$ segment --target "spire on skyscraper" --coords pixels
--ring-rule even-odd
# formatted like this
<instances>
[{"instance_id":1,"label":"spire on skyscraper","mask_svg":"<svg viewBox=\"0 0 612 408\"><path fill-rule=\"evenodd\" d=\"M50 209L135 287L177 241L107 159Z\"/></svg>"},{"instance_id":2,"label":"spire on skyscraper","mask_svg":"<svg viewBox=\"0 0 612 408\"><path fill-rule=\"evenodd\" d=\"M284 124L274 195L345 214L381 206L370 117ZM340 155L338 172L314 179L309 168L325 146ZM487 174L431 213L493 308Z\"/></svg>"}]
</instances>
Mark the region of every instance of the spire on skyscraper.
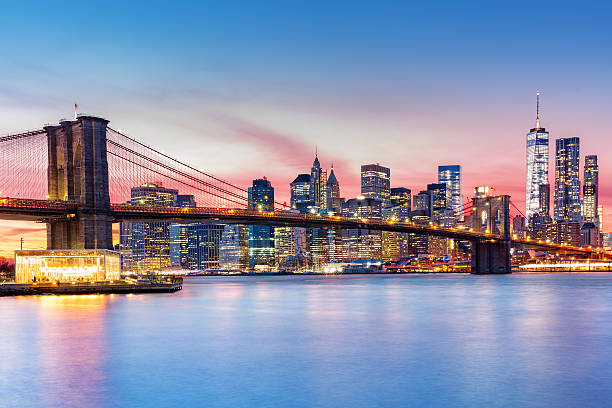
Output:
<instances>
[{"instance_id":1,"label":"spire on skyscraper","mask_svg":"<svg viewBox=\"0 0 612 408\"><path fill-rule=\"evenodd\" d=\"M539 108L540 104L539 103L540 91L538 90L536 94L536 129L540 129L540 119Z\"/></svg>"}]
</instances>

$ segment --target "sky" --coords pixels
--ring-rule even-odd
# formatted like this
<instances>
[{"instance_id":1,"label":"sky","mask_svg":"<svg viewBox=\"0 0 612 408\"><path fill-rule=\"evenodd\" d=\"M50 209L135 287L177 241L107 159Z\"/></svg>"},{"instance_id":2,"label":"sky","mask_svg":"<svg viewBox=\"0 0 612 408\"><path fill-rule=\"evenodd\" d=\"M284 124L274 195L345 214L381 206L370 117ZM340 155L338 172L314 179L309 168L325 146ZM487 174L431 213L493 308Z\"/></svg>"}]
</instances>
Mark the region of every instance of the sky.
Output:
<instances>
[{"instance_id":1,"label":"sky","mask_svg":"<svg viewBox=\"0 0 612 408\"><path fill-rule=\"evenodd\" d=\"M310 172L316 145L323 168L333 164L343 197L352 198L359 194L359 165L376 162L391 168L391 184L419 191L437 180L437 165L458 164L463 168L463 194L468 199L476 185L490 185L524 209L525 183L525 133L535 125L535 92L541 89L542 121L552 138L580 136L582 154L598 154L600 169L600 201L604 206L606 231L612 223L612 186L606 184L612 174L611 140L612 110L612 7L605 2L405 2L316 1L214 2L19 2L2 3L0 17L0 134L38 128L71 115L75 101L81 112L108 118L112 126L183 161L242 186L248 186L253 178L268 177L281 201L288 201L288 186L298 173ZM45 247L41 224L0 222L0 254L10 254L23 236L27 248Z\"/></svg>"}]
</instances>

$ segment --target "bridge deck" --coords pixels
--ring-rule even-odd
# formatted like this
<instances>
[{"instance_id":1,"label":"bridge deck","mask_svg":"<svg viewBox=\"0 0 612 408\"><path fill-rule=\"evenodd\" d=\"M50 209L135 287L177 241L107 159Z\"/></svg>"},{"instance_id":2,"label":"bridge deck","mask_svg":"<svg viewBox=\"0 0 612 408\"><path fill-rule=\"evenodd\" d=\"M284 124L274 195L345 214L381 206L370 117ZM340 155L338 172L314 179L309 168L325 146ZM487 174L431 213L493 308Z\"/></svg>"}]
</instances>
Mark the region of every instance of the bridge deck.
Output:
<instances>
[{"instance_id":1,"label":"bridge deck","mask_svg":"<svg viewBox=\"0 0 612 408\"><path fill-rule=\"evenodd\" d=\"M285 211L272 211L197 207L199 208L179 207L157 207L122 204L111 204L110 212L114 222L129 221L139 222L154 221L183 222L216 221L224 223L321 228L356 229L360 228L384 231L422 234L471 241L499 241L504 237L494 234L482 233L463 228L450 228L412 223L358 218L349 218L332 215L304 214ZM80 203L65 201L7 198L0 198L0 218L14 220L47 221L54 218L66 218L78 217ZM600 248L585 248L528 239L511 238L512 246L566 254L612 257L612 253L607 252Z\"/></svg>"}]
</instances>

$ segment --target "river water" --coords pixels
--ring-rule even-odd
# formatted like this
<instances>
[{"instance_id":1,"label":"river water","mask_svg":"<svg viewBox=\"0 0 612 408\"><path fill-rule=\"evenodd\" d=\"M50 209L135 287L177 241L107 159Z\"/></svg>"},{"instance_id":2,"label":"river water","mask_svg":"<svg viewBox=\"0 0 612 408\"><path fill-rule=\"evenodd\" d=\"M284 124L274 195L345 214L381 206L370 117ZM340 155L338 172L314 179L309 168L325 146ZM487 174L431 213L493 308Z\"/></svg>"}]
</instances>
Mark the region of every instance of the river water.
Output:
<instances>
[{"instance_id":1,"label":"river water","mask_svg":"<svg viewBox=\"0 0 612 408\"><path fill-rule=\"evenodd\" d=\"M0 407L456 407L612 407L612 274L577 274L517 274L501 276L438 275L311 277L217 277L187 279L183 291L175 294L64 296L0 298Z\"/></svg>"}]
</instances>

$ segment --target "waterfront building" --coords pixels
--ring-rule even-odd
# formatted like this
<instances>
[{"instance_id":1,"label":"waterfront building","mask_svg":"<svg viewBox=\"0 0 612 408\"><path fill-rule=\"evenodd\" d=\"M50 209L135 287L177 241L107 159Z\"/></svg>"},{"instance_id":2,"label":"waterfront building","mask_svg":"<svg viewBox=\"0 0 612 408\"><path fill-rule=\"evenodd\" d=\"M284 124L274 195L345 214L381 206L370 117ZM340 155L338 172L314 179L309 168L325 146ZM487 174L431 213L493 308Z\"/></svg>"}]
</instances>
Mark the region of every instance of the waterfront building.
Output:
<instances>
[{"instance_id":1,"label":"waterfront building","mask_svg":"<svg viewBox=\"0 0 612 408\"><path fill-rule=\"evenodd\" d=\"M429 215L429 211L428 207L425 209L421 209L420 202L427 203L430 201L419 198L417 201L417 197L422 196L430 197L422 191L416 196L414 201L415 207L411 214L411 219L413 223L424 225L429 225L431 221L431 217ZM413 255L429 253L429 239L427 235L411 233L409 233L410 247L410 253Z\"/></svg>"},{"instance_id":2,"label":"waterfront building","mask_svg":"<svg viewBox=\"0 0 612 408\"><path fill-rule=\"evenodd\" d=\"M118 252L101 249L81 249L77 250L73 249L61 250L27 250L15 251L15 282L24 284L33 283L72 283L113 281L121 279L120 275L121 271L120 256Z\"/></svg>"},{"instance_id":3,"label":"waterfront building","mask_svg":"<svg viewBox=\"0 0 612 408\"><path fill-rule=\"evenodd\" d=\"M463 203L461 191L461 165L445 165L443 166L438 166L438 183L442 183L446 185L448 191L450 196L450 201L447 206L455 213L458 221L464 221L463 207Z\"/></svg>"},{"instance_id":4,"label":"waterfront building","mask_svg":"<svg viewBox=\"0 0 612 408\"><path fill-rule=\"evenodd\" d=\"M219 249L219 264L220 268L229 269L246 270L249 266L249 231L247 226L243 225L225 225L221 238Z\"/></svg>"},{"instance_id":5,"label":"waterfront building","mask_svg":"<svg viewBox=\"0 0 612 408\"><path fill-rule=\"evenodd\" d=\"M528 224L532 215L540 211L539 186L543 184L548 184L549 140L549 133L542 127L540 127L539 92L537 94L536 126L529 131L526 142L526 217Z\"/></svg>"},{"instance_id":6,"label":"waterfront building","mask_svg":"<svg viewBox=\"0 0 612 408\"><path fill-rule=\"evenodd\" d=\"M188 224L170 224L170 261L172 267L181 267L187 270L188 266Z\"/></svg>"},{"instance_id":7,"label":"waterfront building","mask_svg":"<svg viewBox=\"0 0 612 408\"><path fill-rule=\"evenodd\" d=\"M342 232L342 238L343 256L345 261L349 261L357 259L366 259L371 258L380 259L382 256L382 237L381 232L367 229L344 229ZM373 198L357 197L359 198L347 200L342 207L342 216L354 218L373 219L381 219L382 215L382 202Z\"/></svg>"},{"instance_id":8,"label":"waterfront building","mask_svg":"<svg viewBox=\"0 0 612 408\"><path fill-rule=\"evenodd\" d=\"M381 201L384 208L390 205L390 169L379 164L361 165L361 195L367 198Z\"/></svg>"},{"instance_id":9,"label":"waterfront building","mask_svg":"<svg viewBox=\"0 0 612 408\"><path fill-rule=\"evenodd\" d=\"M290 207L303 213L309 212L310 208L314 206L314 202L311 196L311 175L307 174L299 174L290 185Z\"/></svg>"},{"instance_id":10,"label":"waterfront building","mask_svg":"<svg viewBox=\"0 0 612 408\"><path fill-rule=\"evenodd\" d=\"M403 233L386 231L382 231L381 235L382 243L382 259L385 261L391 261L395 262L410 255L410 238L408 233ZM393 206L382 209L382 219L396 222L410 222L410 211L405 199L403 203L400 199L392 199L391 202Z\"/></svg>"},{"instance_id":11,"label":"waterfront building","mask_svg":"<svg viewBox=\"0 0 612 408\"><path fill-rule=\"evenodd\" d=\"M295 227L274 227L274 234L275 256L275 261L277 265L282 267L297 266L296 252Z\"/></svg>"},{"instance_id":12,"label":"waterfront building","mask_svg":"<svg viewBox=\"0 0 612 408\"><path fill-rule=\"evenodd\" d=\"M597 227L599 227L598 212L599 205L598 198L598 175L599 171L596 155L587 155L585 158L583 185L583 204L582 215L585 223L592 223Z\"/></svg>"},{"instance_id":13,"label":"waterfront building","mask_svg":"<svg viewBox=\"0 0 612 408\"><path fill-rule=\"evenodd\" d=\"M220 243L224 227L223 225L196 223L190 224L170 224L170 249L172 266L180 266L185 268L203 270L220 268L219 257Z\"/></svg>"},{"instance_id":14,"label":"waterfront building","mask_svg":"<svg viewBox=\"0 0 612 408\"><path fill-rule=\"evenodd\" d=\"M249 268L254 269L265 269L274 266L274 228L269 226L255 225L249 225ZM266 178L253 180L252 187L248 187L249 205L249 209L256 209L264 211L273 211L274 207L274 189L269 181Z\"/></svg>"},{"instance_id":15,"label":"waterfront building","mask_svg":"<svg viewBox=\"0 0 612 408\"><path fill-rule=\"evenodd\" d=\"M129 223L121 223L120 228L120 247L130 250L124 253L124 260L129 269L134 269L147 271L166 268L171 265L170 252L170 222L131 222ZM166 188L160 184L146 183L142 185L131 188L131 198L128 204L146 206L170 207L174 205L174 200L179 190Z\"/></svg>"},{"instance_id":16,"label":"waterfront building","mask_svg":"<svg viewBox=\"0 0 612 408\"><path fill-rule=\"evenodd\" d=\"M580 188L579 171L579 137L571 137L569 138L561 138L556 140L555 173L554 214L554 220L557 222L581 222L581 216Z\"/></svg>"}]
</instances>

